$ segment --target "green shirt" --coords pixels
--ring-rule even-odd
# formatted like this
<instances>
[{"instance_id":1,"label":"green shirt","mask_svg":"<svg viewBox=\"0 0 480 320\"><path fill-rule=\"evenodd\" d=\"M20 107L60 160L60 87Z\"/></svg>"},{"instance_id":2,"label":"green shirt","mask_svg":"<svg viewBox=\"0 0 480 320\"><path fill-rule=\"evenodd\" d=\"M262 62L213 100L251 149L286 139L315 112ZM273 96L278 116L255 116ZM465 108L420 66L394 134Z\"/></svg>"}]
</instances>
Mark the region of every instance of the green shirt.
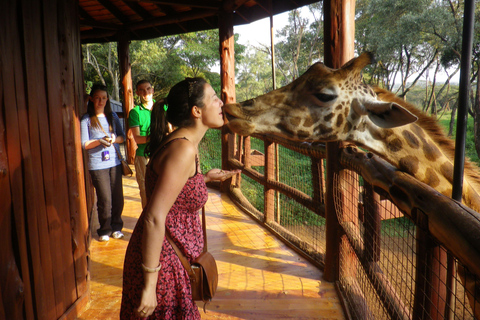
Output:
<instances>
[{"instance_id":1,"label":"green shirt","mask_svg":"<svg viewBox=\"0 0 480 320\"><path fill-rule=\"evenodd\" d=\"M137 105L130 111L128 119L129 127L131 128L135 127L139 127L140 131L140 136L147 136L151 121L151 110L146 108L141 105ZM146 144L138 144L138 147L136 151L136 156L145 156L145 152L144 154Z\"/></svg>"}]
</instances>

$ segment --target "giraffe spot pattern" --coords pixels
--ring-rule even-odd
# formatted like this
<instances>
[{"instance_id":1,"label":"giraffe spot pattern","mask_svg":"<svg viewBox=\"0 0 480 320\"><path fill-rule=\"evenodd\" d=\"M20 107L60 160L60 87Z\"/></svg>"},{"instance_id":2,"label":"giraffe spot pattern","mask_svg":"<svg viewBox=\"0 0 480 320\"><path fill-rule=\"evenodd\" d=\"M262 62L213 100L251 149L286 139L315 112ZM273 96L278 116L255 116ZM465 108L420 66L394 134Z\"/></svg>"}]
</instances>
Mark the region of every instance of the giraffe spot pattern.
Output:
<instances>
[{"instance_id":1,"label":"giraffe spot pattern","mask_svg":"<svg viewBox=\"0 0 480 320\"><path fill-rule=\"evenodd\" d=\"M301 122L301 118L299 117L295 117L291 119L290 118L290 123L294 126L299 126Z\"/></svg>"},{"instance_id":2,"label":"giraffe spot pattern","mask_svg":"<svg viewBox=\"0 0 480 320\"><path fill-rule=\"evenodd\" d=\"M400 151L403 147L403 144L401 140L397 138L395 138L389 141L388 140L386 146L388 150L392 152L396 152Z\"/></svg>"},{"instance_id":3,"label":"giraffe spot pattern","mask_svg":"<svg viewBox=\"0 0 480 320\"><path fill-rule=\"evenodd\" d=\"M322 135L330 134L334 131L333 130L332 128L329 128L324 125L320 123L314 130L315 132L319 132L321 136Z\"/></svg>"},{"instance_id":4,"label":"giraffe spot pattern","mask_svg":"<svg viewBox=\"0 0 480 320\"><path fill-rule=\"evenodd\" d=\"M314 122L310 116L309 116L305 118L303 125L305 127L312 127L314 124Z\"/></svg>"},{"instance_id":5,"label":"giraffe spot pattern","mask_svg":"<svg viewBox=\"0 0 480 320\"><path fill-rule=\"evenodd\" d=\"M421 127L416 124L412 124L412 132L418 137L422 140L426 139L425 138L425 133Z\"/></svg>"},{"instance_id":6,"label":"giraffe spot pattern","mask_svg":"<svg viewBox=\"0 0 480 320\"><path fill-rule=\"evenodd\" d=\"M435 188L440 185L440 180L436 172L431 168L427 168L425 174L425 178L423 182L432 187L433 188Z\"/></svg>"},{"instance_id":7,"label":"giraffe spot pattern","mask_svg":"<svg viewBox=\"0 0 480 320\"><path fill-rule=\"evenodd\" d=\"M442 154L436 145L430 143L426 143L423 145L423 149L426 159L433 162L434 161L435 161L442 156Z\"/></svg>"},{"instance_id":8,"label":"giraffe spot pattern","mask_svg":"<svg viewBox=\"0 0 480 320\"><path fill-rule=\"evenodd\" d=\"M453 183L453 165L449 162L447 161L440 166L440 171L443 176L451 183Z\"/></svg>"},{"instance_id":9,"label":"giraffe spot pattern","mask_svg":"<svg viewBox=\"0 0 480 320\"><path fill-rule=\"evenodd\" d=\"M347 121L347 122L344 128L343 133L345 134L349 132L352 128L352 126L351 122Z\"/></svg>"},{"instance_id":10,"label":"giraffe spot pattern","mask_svg":"<svg viewBox=\"0 0 480 320\"><path fill-rule=\"evenodd\" d=\"M310 132L303 130L298 130L297 133L298 138L303 139L301 138L306 138L310 136Z\"/></svg>"},{"instance_id":11,"label":"giraffe spot pattern","mask_svg":"<svg viewBox=\"0 0 480 320\"><path fill-rule=\"evenodd\" d=\"M420 143L419 141L414 134L409 131L403 129L402 134L406 141L409 146L414 149L418 149L420 147Z\"/></svg>"},{"instance_id":12,"label":"giraffe spot pattern","mask_svg":"<svg viewBox=\"0 0 480 320\"><path fill-rule=\"evenodd\" d=\"M343 124L344 120L344 118L342 114L339 114L337 118L336 125L338 127L339 127Z\"/></svg>"},{"instance_id":13,"label":"giraffe spot pattern","mask_svg":"<svg viewBox=\"0 0 480 320\"><path fill-rule=\"evenodd\" d=\"M399 162L399 169L412 175L416 174L419 168L419 160L417 157L409 155L410 156L403 157Z\"/></svg>"},{"instance_id":14,"label":"giraffe spot pattern","mask_svg":"<svg viewBox=\"0 0 480 320\"><path fill-rule=\"evenodd\" d=\"M371 135L373 139L383 141L385 140L392 135L394 134L393 130L389 129L380 129L372 127L371 126L370 131Z\"/></svg>"},{"instance_id":15,"label":"giraffe spot pattern","mask_svg":"<svg viewBox=\"0 0 480 320\"><path fill-rule=\"evenodd\" d=\"M331 113L325 116L324 117L324 121L326 122L330 122L334 116L334 113Z\"/></svg>"}]
</instances>

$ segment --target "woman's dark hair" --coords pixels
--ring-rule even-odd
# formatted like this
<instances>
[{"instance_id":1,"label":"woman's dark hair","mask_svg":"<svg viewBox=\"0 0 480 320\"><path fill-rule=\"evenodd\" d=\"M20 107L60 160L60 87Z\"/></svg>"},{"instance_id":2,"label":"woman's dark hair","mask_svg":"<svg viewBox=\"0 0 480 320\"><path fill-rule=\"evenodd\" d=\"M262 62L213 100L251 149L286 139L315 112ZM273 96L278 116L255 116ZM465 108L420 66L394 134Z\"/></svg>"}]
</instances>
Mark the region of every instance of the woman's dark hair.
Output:
<instances>
[{"instance_id":1,"label":"woman's dark hair","mask_svg":"<svg viewBox=\"0 0 480 320\"><path fill-rule=\"evenodd\" d=\"M161 144L168 133L168 122L177 127L187 127L193 124L193 119L191 115L191 111L194 105L200 108L204 107L203 101L204 99L206 80L202 78L187 78L172 87L169 92L167 98L156 102L152 108L150 129L149 130L149 140L146 146L145 154L150 157Z\"/></svg>"},{"instance_id":2,"label":"woman's dark hair","mask_svg":"<svg viewBox=\"0 0 480 320\"><path fill-rule=\"evenodd\" d=\"M107 101L104 109L104 113L108 122L110 131L114 132L113 131L113 117L111 105L107 87L101 84L96 84L92 86L89 96L93 98L94 94L98 91L103 91L107 93L108 100ZM102 130L102 127L96 115L95 110L94 103L89 100L87 106L87 113L89 114L91 125L92 127L97 129Z\"/></svg>"}]
</instances>

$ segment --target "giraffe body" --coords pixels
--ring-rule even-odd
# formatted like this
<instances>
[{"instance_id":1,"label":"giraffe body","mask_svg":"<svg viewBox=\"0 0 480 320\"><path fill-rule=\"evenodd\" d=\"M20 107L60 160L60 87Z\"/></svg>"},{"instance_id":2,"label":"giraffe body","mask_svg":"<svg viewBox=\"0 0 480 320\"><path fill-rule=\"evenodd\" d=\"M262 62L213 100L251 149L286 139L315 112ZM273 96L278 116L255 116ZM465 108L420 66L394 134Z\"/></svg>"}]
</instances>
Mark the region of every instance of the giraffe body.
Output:
<instances>
[{"instance_id":1,"label":"giraffe body","mask_svg":"<svg viewBox=\"0 0 480 320\"><path fill-rule=\"evenodd\" d=\"M454 148L453 140L447 138L435 120L386 90L370 87L362 82L361 72L364 67L371 62L371 54L365 53L338 69L331 69L320 63L314 64L300 77L286 86L245 102L224 105L231 131L245 136L254 133L267 133L298 141L343 141L352 142L380 156L401 170L410 174L450 198L452 193ZM480 190L480 174L477 168L466 161L463 191L463 200L465 204L476 211L480 211L480 197L476 190Z\"/></svg>"}]
</instances>

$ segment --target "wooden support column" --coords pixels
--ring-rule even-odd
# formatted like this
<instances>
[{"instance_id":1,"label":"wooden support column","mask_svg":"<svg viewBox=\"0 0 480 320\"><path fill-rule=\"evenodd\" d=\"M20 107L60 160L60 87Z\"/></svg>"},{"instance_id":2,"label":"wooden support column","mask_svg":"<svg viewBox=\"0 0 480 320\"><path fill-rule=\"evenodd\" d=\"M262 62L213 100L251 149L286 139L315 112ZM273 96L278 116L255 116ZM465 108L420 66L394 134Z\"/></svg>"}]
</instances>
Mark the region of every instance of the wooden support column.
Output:
<instances>
[{"instance_id":1,"label":"wooden support column","mask_svg":"<svg viewBox=\"0 0 480 320\"><path fill-rule=\"evenodd\" d=\"M128 32L124 31L118 33L118 44L117 48L119 59L120 74L123 91L123 109L125 122L126 146L126 158L128 163L133 164L135 157L135 153L137 146L128 124L128 117L130 110L134 108L133 92L133 88L131 72L131 67L129 54L130 36Z\"/></svg>"},{"instance_id":2,"label":"wooden support column","mask_svg":"<svg viewBox=\"0 0 480 320\"><path fill-rule=\"evenodd\" d=\"M233 19L233 8L224 8L221 12L219 17L220 65L221 89L221 98L224 103L233 103L236 101L235 94L235 79L234 56L234 42ZM229 143L232 146L235 142L235 135L227 133L225 128L222 129L222 169L229 170L228 157L233 157L234 150L228 147ZM229 189L233 179L228 179L221 184L221 190L225 191ZM229 152L231 149L233 152Z\"/></svg>"},{"instance_id":3,"label":"wooden support column","mask_svg":"<svg viewBox=\"0 0 480 320\"><path fill-rule=\"evenodd\" d=\"M324 40L325 64L330 67L335 68L339 68L345 63L352 58L354 53L355 17L355 0L333 0L324 2ZM330 142L326 144L327 150L327 180L326 201L325 199L327 224L326 237L326 249L324 278L328 281L335 281L339 279L339 247L341 234L340 227L335 209L334 200L334 194L333 177L340 174L341 169L339 166L338 155L341 144L336 142Z\"/></svg>"},{"instance_id":4,"label":"wooden support column","mask_svg":"<svg viewBox=\"0 0 480 320\"><path fill-rule=\"evenodd\" d=\"M271 188L271 183L268 182L275 180L275 144L267 138L264 142L265 156L265 171L264 176L266 182L264 186L264 222L267 224L274 222L275 212L275 190Z\"/></svg>"}]
</instances>

